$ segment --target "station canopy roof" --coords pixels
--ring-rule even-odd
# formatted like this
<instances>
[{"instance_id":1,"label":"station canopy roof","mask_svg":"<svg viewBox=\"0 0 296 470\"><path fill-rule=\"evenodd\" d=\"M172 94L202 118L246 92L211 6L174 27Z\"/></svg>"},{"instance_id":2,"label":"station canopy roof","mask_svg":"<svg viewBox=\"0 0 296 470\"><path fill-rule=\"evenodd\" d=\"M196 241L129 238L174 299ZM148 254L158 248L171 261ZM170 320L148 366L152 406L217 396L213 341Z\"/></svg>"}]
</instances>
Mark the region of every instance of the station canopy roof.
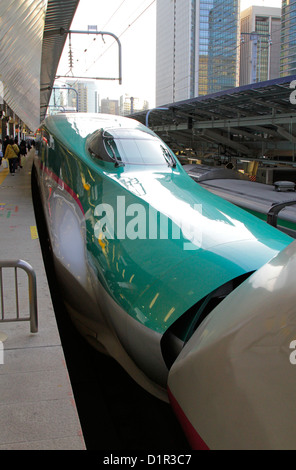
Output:
<instances>
[{"instance_id":1,"label":"station canopy roof","mask_svg":"<svg viewBox=\"0 0 296 470\"><path fill-rule=\"evenodd\" d=\"M73 19L79 0L1 0L0 5L0 78L3 89L1 96L17 116L33 131L38 128L45 115L60 58L67 35L60 35L60 28L69 29Z\"/></svg>"},{"instance_id":2,"label":"station canopy roof","mask_svg":"<svg viewBox=\"0 0 296 470\"><path fill-rule=\"evenodd\" d=\"M132 117L147 125L159 135L175 152L184 153L192 157L201 158L216 154L254 159L260 159L264 157L277 158L296 161L296 106L295 99L296 75L251 84L183 101L166 104L152 110L134 113Z\"/></svg>"}]
</instances>

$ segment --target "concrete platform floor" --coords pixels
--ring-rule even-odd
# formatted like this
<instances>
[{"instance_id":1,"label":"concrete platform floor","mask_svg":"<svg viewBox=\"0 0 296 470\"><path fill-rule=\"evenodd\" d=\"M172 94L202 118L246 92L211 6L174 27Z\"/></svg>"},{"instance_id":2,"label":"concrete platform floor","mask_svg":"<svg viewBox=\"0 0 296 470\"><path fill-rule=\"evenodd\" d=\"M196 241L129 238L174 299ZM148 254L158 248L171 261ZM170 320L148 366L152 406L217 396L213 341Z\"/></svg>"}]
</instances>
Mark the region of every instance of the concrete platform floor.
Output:
<instances>
[{"instance_id":1,"label":"concrete platform floor","mask_svg":"<svg viewBox=\"0 0 296 470\"><path fill-rule=\"evenodd\" d=\"M0 260L25 260L32 266L36 274L37 280L38 333L31 333L29 322L0 323L0 338L3 348L0 366L0 450L85 450L85 444L65 360L47 281L36 226L31 194L31 169L34 152L34 147L28 155L24 167L13 176L0 167ZM15 309L15 294L11 283L12 275L8 272L9 268L3 268L5 314L9 316ZM19 275L21 314L27 307L27 301L21 298L25 294L27 279Z\"/></svg>"}]
</instances>

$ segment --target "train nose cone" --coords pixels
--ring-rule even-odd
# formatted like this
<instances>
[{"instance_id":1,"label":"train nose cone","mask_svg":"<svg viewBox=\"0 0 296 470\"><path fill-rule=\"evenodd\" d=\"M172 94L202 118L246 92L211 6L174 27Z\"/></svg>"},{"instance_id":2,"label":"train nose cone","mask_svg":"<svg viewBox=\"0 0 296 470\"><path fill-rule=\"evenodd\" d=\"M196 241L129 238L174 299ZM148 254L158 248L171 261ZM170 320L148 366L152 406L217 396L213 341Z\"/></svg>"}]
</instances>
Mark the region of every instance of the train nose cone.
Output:
<instances>
[{"instance_id":1,"label":"train nose cone","mask_svg":"<svg viewBox=\"0 0 296 470\"><path fill-rule=\"evenodd\" d=\"M228 449L296 449L296 410L295 405L296 383L295 355L296 335L296 299L295 284L296 262L296 240L252 275L220 303L206 318L188 342L171 368L168 383L172 403L193 448Z\"/></svg>"}]
</instances>

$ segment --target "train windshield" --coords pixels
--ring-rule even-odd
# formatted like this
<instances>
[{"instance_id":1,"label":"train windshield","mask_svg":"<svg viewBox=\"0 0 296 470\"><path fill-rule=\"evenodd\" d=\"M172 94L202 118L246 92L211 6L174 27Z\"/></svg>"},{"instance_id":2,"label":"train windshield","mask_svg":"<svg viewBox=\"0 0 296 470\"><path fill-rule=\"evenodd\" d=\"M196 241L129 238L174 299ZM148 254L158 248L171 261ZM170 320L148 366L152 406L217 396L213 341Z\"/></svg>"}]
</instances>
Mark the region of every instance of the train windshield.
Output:
<instances>
[{"instance_id":1,"label":"train windshield","mask_svg":"<svg viewBox=\"0 0 296 470\"><path fill-rule=\"evenodd\" d=\"M90 144L89 151L96 157L106 161L113 161L117 167L127 164L156 165L163 165L176 166L176 161L173 153L162 141L152 134L136 129L120 129L109 129L102 132L96 136Z\"/></svg>"}]
</instances>

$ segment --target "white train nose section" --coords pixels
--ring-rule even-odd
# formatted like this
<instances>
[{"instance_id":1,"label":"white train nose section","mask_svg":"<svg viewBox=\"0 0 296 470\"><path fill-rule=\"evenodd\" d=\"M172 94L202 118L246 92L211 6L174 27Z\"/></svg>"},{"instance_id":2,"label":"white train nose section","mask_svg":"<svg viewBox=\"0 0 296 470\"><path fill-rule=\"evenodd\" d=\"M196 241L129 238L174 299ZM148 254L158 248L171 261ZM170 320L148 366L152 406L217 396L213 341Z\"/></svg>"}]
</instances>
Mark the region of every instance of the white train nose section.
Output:
<instances>
[{"instance_id":1,"label":"white train nose section","mask_svg":"<svg viewBox=\"0 0 296 470\"><path fill-rule=\"evenodd\" d=\"M220 303L210 314L192 336L171 368L168 381L170 400L193 448L228 449L296 449L296 350L296 240L287 248L256 272Z\"/></svg>"}]
</instances>

